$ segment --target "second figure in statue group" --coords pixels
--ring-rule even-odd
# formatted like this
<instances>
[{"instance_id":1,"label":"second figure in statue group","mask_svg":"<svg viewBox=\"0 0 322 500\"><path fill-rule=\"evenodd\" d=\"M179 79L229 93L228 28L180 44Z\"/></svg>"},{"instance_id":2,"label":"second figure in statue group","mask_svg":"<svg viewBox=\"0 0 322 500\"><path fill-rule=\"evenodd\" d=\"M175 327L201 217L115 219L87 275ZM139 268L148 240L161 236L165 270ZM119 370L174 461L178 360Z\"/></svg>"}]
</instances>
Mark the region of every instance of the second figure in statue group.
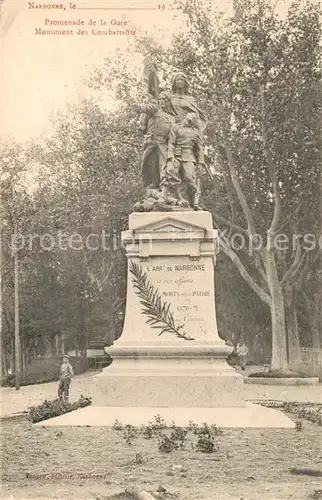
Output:
<instances>
[{"instance_id":1,"label":"second figure in statue group","mask_svg":"<svg viewBox=\"0 0 322 500\"><path fill-rule=\"evenodd\" d=\"M142 177L146 193L145 199L135 204L134 211L169 210L199 210L199 185L198 172L204 164L203 143L203 132L206 126L206 120L204 115L198 107L194 98L187 94L188 88L188 81L184 73L177 73L172 80L172 95L162 91L156 98L151 97L148 103L134 106L136 110L142 114L140 121L141 126L146 134L144 151L142 159Z\"/></svg>"}]
</instances>

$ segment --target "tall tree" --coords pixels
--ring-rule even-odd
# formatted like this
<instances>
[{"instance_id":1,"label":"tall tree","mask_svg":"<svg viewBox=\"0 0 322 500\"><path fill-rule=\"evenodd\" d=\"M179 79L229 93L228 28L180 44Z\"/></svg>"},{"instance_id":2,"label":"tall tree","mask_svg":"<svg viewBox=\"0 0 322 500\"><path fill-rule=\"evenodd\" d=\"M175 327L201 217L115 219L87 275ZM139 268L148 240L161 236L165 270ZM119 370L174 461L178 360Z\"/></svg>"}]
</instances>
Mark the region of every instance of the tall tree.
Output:
<instances>
[{"instance_id":1,"label":"tall tree","mask_svg":"<svg viewBox=\"0 0 322 500\"><path fill-rule=\"evenodd\" d=\"M318 61L320 28L318 7L313 4L292 4L285 20L279 19L270 3L235 1L233 17L225 20L213 15L211 6L203 2L194 1L179 3L189 21L188 33L176 36L168 57L174 66L184 69L190 78L193 90L197 93L210 118L208 133L210 155L222 174L226 186L230 211L222 212L222 206L213 206L213 211L218 227L230 227L234 232L231 236L247 242L238 252L231 244L232 240L222 238L221 246L226 255L235 263L241 275L271 311L272 341L272 368L285 371L297 359L299 343L296 313L296 294L309 267L314 258L299 238L295 238L300 223L306 220L306 232L308 228L308 218L301 211L302 198L309 199L318 176L320 143L319 128L320 97ZM282 240L291 237L287 250L283 250Z\"/></svg>"}]
</instances>

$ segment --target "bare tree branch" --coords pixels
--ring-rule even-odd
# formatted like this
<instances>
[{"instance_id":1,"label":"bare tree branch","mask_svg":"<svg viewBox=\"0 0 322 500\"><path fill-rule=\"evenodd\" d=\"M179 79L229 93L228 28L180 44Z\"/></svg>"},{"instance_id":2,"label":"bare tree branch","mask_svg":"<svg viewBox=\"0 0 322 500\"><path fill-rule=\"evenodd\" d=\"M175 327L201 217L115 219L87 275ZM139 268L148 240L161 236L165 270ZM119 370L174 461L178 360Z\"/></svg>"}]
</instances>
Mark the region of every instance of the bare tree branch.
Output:
<instances>
[{"instance_id":1,"label":"bare tree branch","mask_svg":"<svg viewBox=\"0 0 322 500\"><path fill-rule=\"evenodd\" d=\"M252 214L248 205L247 201L240 184L238 177L232 150L227 140L225 146L225 148L230 174L231 179L237 195L240 204L246 220L248 227L248 231L251 236L256 234L255 224L253 218Z\"/></svg>"},{"instance_id":2,"label":"bare tree branch","mask_svg":"<svg viewBox=\"0 0 322 500\"><path fill-rule=\"evenodd\" d=\"M303 259L304 264L299 272L295 283L296 289L298 291L299 291L303 283L306 276L311 263L308 255L306 252L305 256L304 261Z\"/></svg>"},{"instance_id":3,"label":"bare tree branch","mask_svg":"<svg viewBox=\"0 0 322 500\"><path fill-rule=\"evenodd\" d=\"M265 87L263 87L261 93L261 117L263 146L263 150L266 161L268 172L272 185L275 203L273 216L270 227L268 231L268 234L272 235L276 234L277 226L281 215L282 207L282 203L280 189L276 173L276 165L274 161L269 147L268 140L266 122L266 108L265 91Z\"/></svg>"},{"instance_id":4,"label":"bare tree branch","mask_svg":"<svg viewBox=\"0 0 322 500\"><path fill-rule=\"evenodd\" d=\"M236 212L235 205L232 192L231 187L227 173L224 168L220 165L220 169L223 175L227 193L229 204L230 205L232 222L234 225L236 217Z\"/></svg>"},{"instance_id":5,"label":"bare tree branch","mask_svg":"<svg viewBox=\"0 0 322 500\"><path fill-rule=\"evenodd\" d=\"M247 236L249 236L249 234L246 229L245 229L238 225L232 222L231 222L225 218L214 212L212 212L214 218L218 220L220 222L226 225Z\"/></svg>"},{"instance_id":6,"label":"bare tree branch","mask_svg":"<svg viewBox=\"0 0 322 500\"><path fill-rule=\"evenodd\" d=\"M268 305L271 306L271 298L256 282L246 269L238 256L231 248L222 241L220 241L221 248L224 252L232 261L236 266L240 274L248 284L256 293L260 298L260 299Z\"/></svg>"},{"instance_id":7,"label":"bare tree branch","mask_svg":"<svg viewBox=\"0 0 322 500\"><path fill-rule=\"evenodd\" d=\"M285 283L287 281L291 281L292 279L296 274L300 268L304 259L306 254L302 253L302 249L300 245L298 245L296 249L294 260L289 268L286 272L281 280L281 285Z\"/></svg>"},{"instance_id":8,"label":"bare tree branch","mask_svg":"<svg viewBox=\"0 0 322 500\"><path fill-rule=\"evenodd\" d=\"M294 208L289 215L285 220L285 221L281 223L281 225L277 228L276 232L277 234L291 221L295 214L297 214L299 210L303 203L301 197L298 203ZM304 194L302 193L301 193L300 197Z\"/></svg>"}]
</instances>

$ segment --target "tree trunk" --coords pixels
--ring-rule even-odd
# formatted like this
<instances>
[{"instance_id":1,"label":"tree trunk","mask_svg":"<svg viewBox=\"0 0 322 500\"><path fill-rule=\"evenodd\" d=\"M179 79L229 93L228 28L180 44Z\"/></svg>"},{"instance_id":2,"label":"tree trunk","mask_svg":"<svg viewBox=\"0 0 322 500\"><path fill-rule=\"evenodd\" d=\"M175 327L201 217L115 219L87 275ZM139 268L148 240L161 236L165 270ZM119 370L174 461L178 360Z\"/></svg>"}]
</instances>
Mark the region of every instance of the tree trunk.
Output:
<instances>
[{"instance_id":1,"label":"tree trunk","mask_svg":"<svg viewBox=\"0 0 322 500\"><path fill-rule=\"evenodd\" d=\"M84 359L84 363L85 369L86 371L88 367L87 352L87 338L85 333L84 331L83 338L83 350L82 355Z\"/></svg>"},{"instance_id":2,"label":"tree trunk","mask_svg":"<svg viewBox=\"0 0 322 500\"><path fill-rule=\"evenodd\" d=\"M120 331L119 331L115 315L115 312L113 308L112 303L110 299L108 299L105 305L107 312L109 320L108 326L108 330L105 336L105 340L109 343L110 343L119 338L122 332Z\"/></svg>"},{"instance_id":3,"label":"tree trunk","mask_svg":"<svg viewBox=\"0 0 322 500\"><path fill-rule=\"evenodd\" d=\"M310 321L312 341L312 347L319 350L322 346L321 327L321 310L322 312L321 303L321 299L318 294L313 302L312 313L310 316Z\"/></svg>"},{"instance_id":4,"label":"tree trunk","mask_svg":"<svg viewBox=\"0 0 322 500\"><path fill-rule=\"evenodd\" d=\"M51 357L52 355L52 344L49 336L47 335L45 335L43 339L44 341L44 347L45 351L44 356L47 357Z\"/></svg>"},{"instance_id":5,"label":"tree trunk","mask_svg":"<svg viewBox=\"0 0 322 500\"><path fill-rule=\"evenodd\" d=\"M21 362L20 360L21 367L21 371L23 371L25 369L24 360L25 359L24 354L24 343L21 339L20 346L20 352L21 352L20 356Z\"/></svg>"},{"instance_id":6,"label":"tree trunk","mask_svg":"<svg viewBox=\"0 0 322 500\"><path fill-rule=\"evenodd\" d=\"M15 371L15 356L14 343L14 339L12 336L11 341L11 350L10 365L11 373L14 373Z\"/></svg>"},{"instance_id":7,"label":"tree trunk","mask_svg":"<svg viewBox=\"0 0 322 500\"><path fill-rule=\"evenodd\" d=\"M1 353L2 357L2 373L1 375L7 376L8 374L7 366L7 362L6 355L4 350L3 348Z\"/></svg>"},{"instance_id":8,"label":"tree trunk","mask_svg":"<svg viewBox=\"0 0 322 500\"><path fill-rule=\"evenodd\" d=\"M286 334L285 317L284 300L283 291L279 279L276 266L274 251L271 247L267 250L266 257L266 268L268 284L271 298L271 313L272 335L272 350L271 369L279 371L288 371L287 347Z\"/></svg>"},{"instance_id":9,"label":"tree trunk","mask_svg":"<svg viewBox=\"0 0 322 500\"><path fill-rule=\"evenodd\" d=\"M285 303L285 314L287 335L288 351L288 360L289 366L293 371L297 371L300 366L300 347L299 334L298 321L296 309L296 288L289 283L286 283L284 287Z\"/></svg>"},{"instance_id":10,"label":"tree trunk","mask_svg":"<svg viewBox=\"0 0 322 500\"><path fill-rule=\"evenodd\" d=\"M320 349L322 346L322 320L321 316L322 312L322 295L320 295L319 290L315 293L313 289L312 297L309 297L305 289L302 291L302 295L303 305L306 317L309 325L310 335L309 340L310 346L316 349ZM319 284L318 288L321 286ZM321 280L322 282L322 275Z\"/></svg>"},{"instance_id":11,"label":"tree trunk","mask_svg":"<svg viewBox=\"0 0 322 500\"><path fill-rule=\"evenodd\" d=\"M76 333L74 338L75 348L75 356L78 356L78 337Z\"/></svg>"},{"instance_id":12,"label":"tree trunk","mask_svg":"<svg viewBox=\"0 0 322 500\"><path fill-rule=\"evenodd\" d=\"M60 355L60 334L56 334L55 337L55 342L56 354L57 356Z\"/></svg>"},{"instance_id":13,"label":"tree trunk","mask_svg":"<svg viewBox=\"0 0 322 500\"><path fill-rule=\"evenodd\" d=\"M3 292L2 294L3 288L3 284L2 275L3 277L2 268L2 261L3 263L2 256L2 230L1 228L0 241L0 377L6 374L6 370L4 360L5 358L4 353L3 330Z\"/></svg>"}]
</instances>

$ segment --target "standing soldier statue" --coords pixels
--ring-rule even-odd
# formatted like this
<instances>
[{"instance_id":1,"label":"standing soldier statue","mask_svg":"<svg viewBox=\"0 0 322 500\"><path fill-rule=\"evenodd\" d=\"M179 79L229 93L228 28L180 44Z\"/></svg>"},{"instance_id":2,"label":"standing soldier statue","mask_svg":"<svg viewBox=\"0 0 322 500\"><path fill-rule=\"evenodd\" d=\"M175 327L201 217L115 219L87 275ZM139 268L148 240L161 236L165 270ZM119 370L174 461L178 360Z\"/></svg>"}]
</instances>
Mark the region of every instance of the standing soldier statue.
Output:
<instances>
[{"instance_id":1,"label":"standing soldier statue","mask_svg":"<svg viewBox=\"0 0 322 500\"><path fill-rule=\"evenodd\" d=\"M200 182L198 173L200 167L204 166L203 143L203 133L207 123L205 116L198 106L195 99L188 94L188 79L181 71L172 78L172 95L160 90L160 80L155 65L146 57L144 72L147 79L147 85L150 98L146 104L134 105L134 109L140 113L139 126L140 131L145 133L145 144L141 164L143 185L146 189L146 196L144 200L135 204L134 211L167 210L180 210L189 209L199 210ZM184 199L182 195L184 191L188 200Z\"/></svg>"},{"instance_id":2,"label":"standing soldier statue","mask_svg":"<svg viewBox=\"0 0 322 500\"><path fill-rule=\"evenodd\" d=\"M147 104L135 105L135 109L141 113L140 122L142 124L143 115L146 123L146 129L145 146L141 164L142 178L144 187L148 188L159 189L160 186L161 172L165 165L167 160L167 152L170 128L175 121L174 111L171 107L170 98L166 92L161 92L157 99L151 98Z\"/></svg>"},{"instance_id":3,"label":"standing soldier statue","mask_svg":"<svg viewBox=\"0 0 322 500\"><path fill-rule=\"evenodd\" d=\"M187 205L181 194L182 187L185 187L190 207L195 210L199 210L198 202L197 169L204 165L204 160L202 140L198 122L199 118L196 113L188 113L180 124L173 124L170 131L167 162L161 180L162 195L166 202L168 195L171 190L180 201L183 207Z\"/></svg>"}]
</instances>

